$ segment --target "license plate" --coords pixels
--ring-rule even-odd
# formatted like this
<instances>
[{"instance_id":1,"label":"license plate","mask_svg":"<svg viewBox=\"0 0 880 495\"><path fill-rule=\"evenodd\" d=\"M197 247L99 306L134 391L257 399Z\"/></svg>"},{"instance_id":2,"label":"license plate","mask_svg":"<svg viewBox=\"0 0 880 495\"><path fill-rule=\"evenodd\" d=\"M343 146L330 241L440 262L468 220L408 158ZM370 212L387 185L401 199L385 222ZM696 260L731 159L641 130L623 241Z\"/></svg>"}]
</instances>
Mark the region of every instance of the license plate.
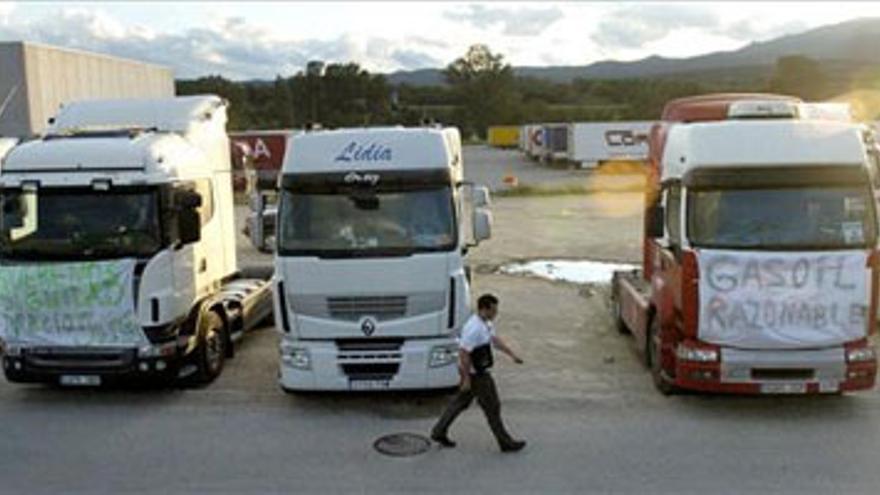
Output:
<instances>
[{"instance_id":1,"label":"license plate","mask_svg":"<svg viewBox=\"0 0 880 495\"><path fill-rule=\"evenodd\" d=\"M98 375L62 375L59 380L60 384L66 386L99 386L101 383L101 377Z\"/></svg>"},{"instance_id":2,"label":"license plate","mask_svg":"<svg viewBox=\"0 0 880 495\"><path fill-rule=\"evenodd\" d=\"M838 380L820 380L819 383L819 389L820 393L835 393L840 391L840 386Z\"/></svg>"},{"instance_id":3,"label":"license plate","mask_svg":"<svg viewBox=\"0 0 880 495\"><path fill-rule=\"evenodd\" d=\"M766 383L761 385L761 393L766 394L804 394L807 390L807 385L804 383Z\"/></svg>"},{"instance_id":4,"label":"license plate","mask_svg":"<svg viewBox=\"0 0 880 495\"><path fill-rule=\"evenodd\" d=\"M351 390L379 390L388 389L390 385L390 380L386 379L382 380L351 380L349 383Z\"/></svg>"}]
</instances>

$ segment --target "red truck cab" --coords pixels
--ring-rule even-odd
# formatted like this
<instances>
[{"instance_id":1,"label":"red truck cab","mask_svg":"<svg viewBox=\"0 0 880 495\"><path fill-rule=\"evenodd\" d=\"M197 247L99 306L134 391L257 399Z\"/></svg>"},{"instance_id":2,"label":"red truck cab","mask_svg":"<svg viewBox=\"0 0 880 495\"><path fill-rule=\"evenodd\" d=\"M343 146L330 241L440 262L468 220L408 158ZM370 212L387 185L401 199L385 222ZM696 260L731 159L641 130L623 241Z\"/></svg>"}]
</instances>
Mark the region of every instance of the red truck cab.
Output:
<instances>
[{"instance_id":1,"label":"red truck cab","mask_svg":"<svg viewBox=\"0 0 880 495\"><path fill-rule=\"evenodd\" d=\"M644 220L643 269L616 273L613 279L612 303L620 332L631 333L661 393L681 389L742 393L830 393L873 388L876 374L876 356L868 338L874 330L877 294L877 223L872 184L878 184L872 149L857 124L799 120L798 99L781 95L721 94L670 101L651 133L648 182Z\"/></svg>"}]
</instances>

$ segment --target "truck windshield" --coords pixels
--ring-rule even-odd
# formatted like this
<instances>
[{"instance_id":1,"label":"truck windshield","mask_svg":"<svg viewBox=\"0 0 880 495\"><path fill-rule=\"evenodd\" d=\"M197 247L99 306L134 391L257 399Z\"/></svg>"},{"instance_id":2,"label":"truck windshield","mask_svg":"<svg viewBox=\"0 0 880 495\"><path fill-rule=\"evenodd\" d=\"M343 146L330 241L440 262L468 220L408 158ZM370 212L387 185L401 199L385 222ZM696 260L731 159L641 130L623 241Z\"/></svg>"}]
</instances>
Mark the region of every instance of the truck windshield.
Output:
<instances>
[{"instance_id":1,"label":"truck windshield","mask_svg":"<svg viewBox=\"0 0 880 495\"><path fill-rule=\"evenodd\" d=\"M142 188L128 190L96 191L90 188L62 189L43 188L35 192L23 192L19 190L7 190L0 192L0 202L3 206L3 214L0 225L0 256L5 259L102 259L122 257L149 257L162 248L158 190Z\"/></svg>"},{"instance_id":2,"label":"truck windshield","mask_svg":"<svg viewBox=\"0 0 880 495\"><path fill-rule=\"evenodd\" d=\"M865 186L846 187L818 187L743 189L704 189L688 191L688 237L695 247L752 249L756 248L794 250L860 248L872 246L876 239L876 228L872 198Z\"/></svg>"},{"instance_id":3,"label":"truck windshield","mask_svg":"<svg viewBox=\"0 0 880 495\"><path fill-rule=\"evenodd\" d=\"M316 193L285 190L281 199L279 229L279 254L330 257L383 256L407 255L418 252L451 250L457 244L452 195L448 186L398 191L362 191L354 190Z\"/></svg>"}]
</instances>

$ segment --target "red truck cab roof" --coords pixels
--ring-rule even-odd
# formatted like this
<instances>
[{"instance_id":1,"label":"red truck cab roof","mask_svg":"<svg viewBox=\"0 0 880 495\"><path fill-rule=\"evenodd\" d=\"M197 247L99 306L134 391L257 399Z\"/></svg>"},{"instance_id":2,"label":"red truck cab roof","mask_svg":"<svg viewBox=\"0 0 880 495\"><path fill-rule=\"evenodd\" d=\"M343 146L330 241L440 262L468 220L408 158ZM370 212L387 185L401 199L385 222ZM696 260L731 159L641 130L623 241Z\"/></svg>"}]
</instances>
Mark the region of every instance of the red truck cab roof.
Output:
<instances>
[{"instance_id":1,"label":"red truck cab roof","mask_svg":"<svg viewBox=\"0 0 880 495\"><path fill-rule=\"evenodd\" d=\"M796 97L784 95L755 93L720 93L681 98L669 101L664 108L661 118L663 122L695 122L721 120L726 120L731 103L745 100L784 101L794 103L801 103L801 99Z\"/></svg>"},{"instance_id":2,"label":"red truck cab roof","mask_svg":"<svg viewBox=\"0 0 880 495\"><path fill-rule=\"evenodd\" d=\"M659 201L661 187L660 182L662 175L660 168L668 130L671 124L677 123L701 122L726 120L732 103L745 100L778 101L797 103L803 102L800 98L785 95L758 93L716 93L680 98L667 102L661 116L661 121L652 126L649 139L648 168L647 189L646 187L643 246L643 276L649 280L652 274L655 244L647 235L648 223L648 210Z\"/></svg>"},{"instance_id":3,"label":"red truck cab roof","mask_svg":"<svg viewBox=\"0 0 880 495\"><path fill-rule=\"evenodd\" d=\"M726 120L732 103L746 100L779 101L798 103L803 102L800 98L784 95L753 93L719 93L680 98L670 101L665 105L660 121L651 128L649 143L649 169L658 181L661 174L659 168L666 139L666 132L670 123L681 122L701 122ZM660 184L654 184L658 189Z\"/></svg>"}]
</instances>

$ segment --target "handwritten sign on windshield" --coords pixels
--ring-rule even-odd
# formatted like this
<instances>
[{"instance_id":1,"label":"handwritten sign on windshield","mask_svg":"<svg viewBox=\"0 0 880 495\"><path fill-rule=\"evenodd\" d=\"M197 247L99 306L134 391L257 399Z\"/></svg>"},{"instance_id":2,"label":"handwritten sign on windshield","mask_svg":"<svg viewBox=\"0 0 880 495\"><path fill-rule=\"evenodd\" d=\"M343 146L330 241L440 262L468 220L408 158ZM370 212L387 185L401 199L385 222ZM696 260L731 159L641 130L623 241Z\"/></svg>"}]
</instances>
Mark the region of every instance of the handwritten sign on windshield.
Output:
<instances>
[{"instance_id":1,"label":"handwritten sign on windshield","mask_svg":"<svg viewBox=\"0 0 880 495\"><path fill-rule=\"evenodd\" d=\"M106 346L117 345L132 346L147 342L134 314L133 289L134 260L118 260L112 261L5 266L0 269L0 337L10 342L64 346Z\"/></svg>"},{"instance_id":2,"label":"handwritten sign on windshield","mask_svg":"<svg viewBox=\"0 0 880 495\"><path fill-rule=\"evenodd\" d=\"M797 348L838 344L865 337L869 316L869 271L866 265L866 253L859 251L812 253L759 253L736 251L702 251L699 255L700 277L700 313L699 330L700 338L716 344L750 348Z\"/></svg>"}]
</instances>

